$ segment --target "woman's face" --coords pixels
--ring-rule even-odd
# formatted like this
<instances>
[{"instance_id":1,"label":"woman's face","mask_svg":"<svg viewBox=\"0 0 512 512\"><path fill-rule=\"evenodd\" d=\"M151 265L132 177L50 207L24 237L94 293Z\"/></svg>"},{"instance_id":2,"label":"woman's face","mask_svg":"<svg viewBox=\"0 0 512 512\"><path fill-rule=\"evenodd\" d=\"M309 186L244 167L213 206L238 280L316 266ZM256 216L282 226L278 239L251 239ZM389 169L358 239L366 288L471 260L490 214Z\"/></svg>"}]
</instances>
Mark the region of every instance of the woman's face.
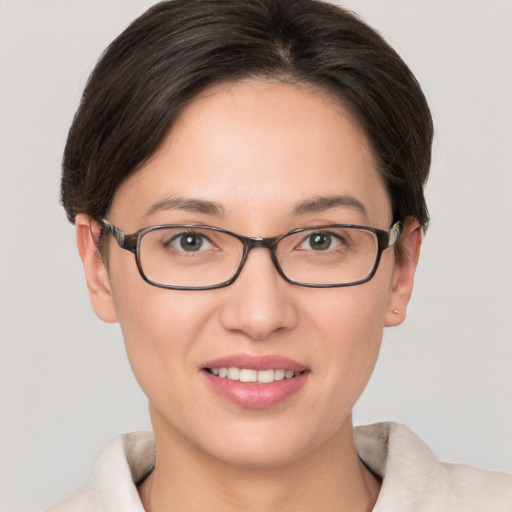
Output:
<instances>
[{"instance_id":1,"label":"woman's face","mask_svg":"<svg viewBox=\"0 0 512 512\"><path fill-rule=\"evenodd\" d=\"M401 270L395 266L393 249L384 251L376 276L365 284L343 288L313 289L286 283L273 266L268 249L252 249L238 280L226 288L202 291L180 291L157 288L146 283L138 273L133 255L119 248L111 238L108 267L97 270L104 287L91 294L96 313L106 321L120 321L132 369L149 400L155 432L224 461L244 465L278 465L298 459L342 435L350 435L350 411L368 381L378 355L384 326L400 323L392 309L405 306L399 288ZM127 180L116 192L108 220L129 234L145 226L164 224L200 224L220 227L247 236L272 237L300 227L338 223L359 224L388 230L392 222L390 201L364 136L349 114L331 98L305 88L268 81L245 81L208 90L187 107L156 154L142 169ZM210 374L209 367L235 367L259 370L291 369L302 373L297 377L268 384L243 383Z\"/></svg>"}]
</instances>

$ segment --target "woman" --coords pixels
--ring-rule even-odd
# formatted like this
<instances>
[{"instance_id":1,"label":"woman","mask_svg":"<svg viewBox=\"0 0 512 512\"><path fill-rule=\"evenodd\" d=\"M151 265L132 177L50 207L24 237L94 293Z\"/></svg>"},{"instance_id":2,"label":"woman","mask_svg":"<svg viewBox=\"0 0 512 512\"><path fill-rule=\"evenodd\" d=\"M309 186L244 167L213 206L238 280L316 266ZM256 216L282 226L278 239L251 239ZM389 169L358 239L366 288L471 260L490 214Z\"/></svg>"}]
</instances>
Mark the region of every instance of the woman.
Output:
<instances>
[{"instance_id":1,"label":"woman","mask_svg":"<svg viewBox=\"0 0 512 512\"><path fill-rule=\"evenodd\" d=\"M432 121L424 96L409 69L381 37L350 13L317 1L176 1L157 4L112 43L92 74L69 134L63 162L62 200L70 221L74 223L92 305L101 320L120 323L132 369L148 398L154 434L128 434L110 444L87 485L52 510L267 510L511 510L512 477L438 463L426 446L405 427L381 423L354 431L350 412L373 372L384 329L404 321L428 214L422 190L430 167Z\"/></svg>"}]
</instances>

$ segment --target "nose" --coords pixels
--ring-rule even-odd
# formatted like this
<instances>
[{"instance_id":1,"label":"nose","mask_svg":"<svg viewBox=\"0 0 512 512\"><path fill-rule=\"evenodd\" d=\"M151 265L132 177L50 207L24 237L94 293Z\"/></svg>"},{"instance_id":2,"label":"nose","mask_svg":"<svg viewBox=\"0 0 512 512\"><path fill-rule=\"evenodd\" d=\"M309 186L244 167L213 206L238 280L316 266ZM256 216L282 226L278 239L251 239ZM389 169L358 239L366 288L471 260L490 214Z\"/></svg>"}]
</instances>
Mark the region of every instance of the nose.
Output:
<instances>
[{"instance_id":1,"label":"nose","mask_svg":"<svg viewBox=\"0 0 512 512\"><path fill-rule=\"evenodd\" d=\"M294 286L286 282L279 274L272 261L268 249L262 248L255 248L249 253L243 269L237 279L230 287L226 288L228 298L223 308L221 318L224 328L231 331L238 331L255 340L263 340L268 338L271 334L293 328L297 322L298 316L296 306L293 299L293 290Z\"/></svg>"}]
</instances>

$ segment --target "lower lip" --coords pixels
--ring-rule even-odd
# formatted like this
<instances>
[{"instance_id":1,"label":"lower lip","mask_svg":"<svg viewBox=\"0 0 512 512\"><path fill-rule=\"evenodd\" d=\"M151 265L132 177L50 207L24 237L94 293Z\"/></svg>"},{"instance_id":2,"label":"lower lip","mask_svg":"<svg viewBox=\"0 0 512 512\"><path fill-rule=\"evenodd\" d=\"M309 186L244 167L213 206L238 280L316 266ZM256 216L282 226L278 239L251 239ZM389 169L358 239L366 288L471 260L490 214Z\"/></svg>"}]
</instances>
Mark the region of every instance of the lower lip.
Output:
<instances>
[{"instance_id":1,"label":"lower lip","mask_svg":"<svg viewBox=\"0 0 512 512\"><path fill-rule=\"evenodd\" d=\"M232 403L238 406L253 409L263 409L272 407L286 400L299 391L306 383L309 372L305 371L297 376L292 378L265 384L253 383L245 383L215 376L203 369L203 373L209 384L215 392Z\"/></svg>"}]
</instances>

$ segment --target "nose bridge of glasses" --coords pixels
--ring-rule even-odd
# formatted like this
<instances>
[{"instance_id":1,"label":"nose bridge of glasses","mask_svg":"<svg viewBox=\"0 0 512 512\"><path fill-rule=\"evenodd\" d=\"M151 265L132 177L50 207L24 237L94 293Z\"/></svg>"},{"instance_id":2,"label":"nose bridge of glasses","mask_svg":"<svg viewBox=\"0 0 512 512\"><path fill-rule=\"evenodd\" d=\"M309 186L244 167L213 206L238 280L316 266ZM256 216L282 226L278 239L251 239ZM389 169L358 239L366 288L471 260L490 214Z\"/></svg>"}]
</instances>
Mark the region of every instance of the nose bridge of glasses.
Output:
<instances>
[{"instance_id":1,"label":"nose bridge of glasses","mask_svg":"<svg viewBox=\"0 0 512 512\"><path fill-rule=\"evenodd\" d=\"M270 252L271 259L274 265L279 272L279 273L283 273L277 260L276 247L283 236L278 236L274 237L270 237L266 238L260 237L242 237L246 248L244 261L241 263L243 264L249 253L252 249L268 249Z\"/></svg>"},{"instance_id":2,"label":"nose bridge of glasses","mask_svg":"<svg viewBox=\"0 0 512 512\"><path fill-rule=\"evenodd\" d=\"M272 251L276 245L276 237L269 238L255 237L244 237L243 239L246 245L248 251L257 248L266 248Z\"/></svg>"},{"instance_id":3,"label":"nose bridge of glasses","mask_svg":"<svg viewBox=\"0 0 512 512\"><path fill-rule=\"evenodd\" d=\"M282 275L282 271L278 262L276 254L275 249L279 241L283 237L277 236L279 237L271 237L267 238L259 237L240 237L239 239L243 241L245 247L244 256L240 262L240 266L237 275L241 272L247 260L249 253L252 249L268 249L270 253L271 260L278 273Z\"/></svg>"}]
</instances>

